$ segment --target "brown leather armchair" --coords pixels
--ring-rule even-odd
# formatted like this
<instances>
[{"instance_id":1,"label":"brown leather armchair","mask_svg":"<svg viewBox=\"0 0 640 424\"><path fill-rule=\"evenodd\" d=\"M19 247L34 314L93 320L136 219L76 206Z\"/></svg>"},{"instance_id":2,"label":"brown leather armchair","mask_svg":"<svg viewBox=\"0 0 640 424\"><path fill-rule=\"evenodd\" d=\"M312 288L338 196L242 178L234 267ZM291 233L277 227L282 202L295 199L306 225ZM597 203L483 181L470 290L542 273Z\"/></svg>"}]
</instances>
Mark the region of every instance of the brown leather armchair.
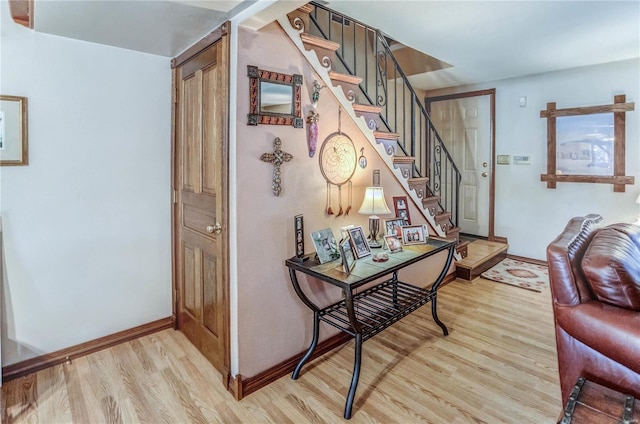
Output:
<instances>
[{"instance_id":1,"label":"brown leather armchair","mask_svg":"<svg viewBox=\"0 0 640 424\"><path fill-rule=\"evenodd\" d=\"M555 322L558 362L563 404L566 404L572 388L580 376L615 390L640 398L640 226L628 224L615 224L603 228L601 224L602 219L598 214L571 219L565 229L547 248L547 256Z\"/></svg>"}]
</instances>

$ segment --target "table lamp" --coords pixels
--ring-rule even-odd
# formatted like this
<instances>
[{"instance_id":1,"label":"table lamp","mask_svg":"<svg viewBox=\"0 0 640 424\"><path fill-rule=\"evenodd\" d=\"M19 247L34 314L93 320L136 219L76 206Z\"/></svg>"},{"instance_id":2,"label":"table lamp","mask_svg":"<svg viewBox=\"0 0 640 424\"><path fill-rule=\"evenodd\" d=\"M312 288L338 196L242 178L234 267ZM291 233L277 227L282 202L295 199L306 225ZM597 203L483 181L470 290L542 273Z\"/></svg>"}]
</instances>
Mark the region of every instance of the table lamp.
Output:
<instances>
[{"instance_id":1,"label":"table lamp","mask_svg":"<svg viewBox=\"0 0 640 424\"><path fill-rule=\"evenodd\" d=\"M369 215L369 246L373 248L378 248L383 246L377 241L377 237L380 227L380 219L378 215L392 214L386 203L384 195L383 188L379 186L380 170L374 170L373 177L373 186L369 187L366 187L364 198L361 206L358 212L360 214Z\"/></svg>"}]
</instances>

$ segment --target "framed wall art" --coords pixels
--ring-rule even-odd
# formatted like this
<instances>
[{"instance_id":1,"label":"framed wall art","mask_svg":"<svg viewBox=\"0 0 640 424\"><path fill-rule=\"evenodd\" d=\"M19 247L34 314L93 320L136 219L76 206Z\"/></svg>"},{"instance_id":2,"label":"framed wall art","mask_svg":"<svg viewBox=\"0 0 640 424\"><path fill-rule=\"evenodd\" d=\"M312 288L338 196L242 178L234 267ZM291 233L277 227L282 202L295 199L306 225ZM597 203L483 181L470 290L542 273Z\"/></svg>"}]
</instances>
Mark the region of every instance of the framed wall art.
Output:
<instances>
[{"instance_id":1,"label":"framed wall art","mask_svg":"<svg viewBox=\"0 0 640 424\"><path fill-rule=\"evenodd\" d=\"M267 124L274 125L291 125L295 128L303 128L301 97L301 87L303 79L302 75L296 74L291 75L259 69L255 66L248 65L247 70L250 81L250 110L247 123L249 125Z\"/></svg>"},{"instance_id":2,"label":"framed wall art","mask_svg":"<svg viewBox=\"0 0 640 424\"><path fill-rule=\"evenodd\" d=\"M540 118L547 118L547 173L541 175L541 181L546 182L548 188L556 188L557 182L603 183L612 184L614 192L625 192L625 185L635 185L635 177L625 175L625 113L634 110L634 103L626 101L626 95L615 95L614 104L558 109L555 102L547 103L547 109L540 111Z\"/></svg>"},{"instance_id":3,"label":"framed wall art","mask_svg":"<svg viewBox=\"0 0 640 424\"><path fill-rule=\"evenodd\" d=\"M28 164L28 152L27 97L10 96L0 95L0 165L5 166L19 166Z\"/></svg>"}]
</instances>

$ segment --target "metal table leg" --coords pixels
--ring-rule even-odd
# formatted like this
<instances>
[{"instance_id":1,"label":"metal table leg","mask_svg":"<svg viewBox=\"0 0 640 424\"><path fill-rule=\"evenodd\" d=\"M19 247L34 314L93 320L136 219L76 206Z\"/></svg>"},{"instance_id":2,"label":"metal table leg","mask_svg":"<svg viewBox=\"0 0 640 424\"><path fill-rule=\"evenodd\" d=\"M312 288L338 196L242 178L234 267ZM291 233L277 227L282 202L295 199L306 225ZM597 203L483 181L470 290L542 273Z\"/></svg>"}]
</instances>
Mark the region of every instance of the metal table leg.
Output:
<instances>
[{"instance_id":1,"label":"metal table leg","mask_svg":"<svg viewBox=\"0 0 640 424\"><path fill-rule=\"evenodd\" d=\"M359 332L355 337L355 342L354 365L352 379L348 395L345 406L344 417L346 419L350 419L352 412L352 408L358 383L361 366L362 337L363 336Z\"/></svg>"},{"instance_id":2,"label":"metal table leg","mask_svg":"<svg viewBox=\"0 0 640 424\"><path fill-rule=\"evenodd\" d=\"M295 269L290 268L289 271L291 281L295 291L304 304L314 312L314 318L313 337L309 348L296 367L292 375L292 379L295 380L299 377L300 372L303 366L310 358L316 348L319 336L319 328L320 314L319 316L320 309L312 302L308 298L300 288Z\"/></svg>"},{"instance_id":3,"label":"metal table leg","mask_svg":"<svg viewBox=\"0 0 640 424\"><path fill-rule=\"evenodd\" d=\"M304 365L309 359L313 353L317 345L318 340L319 336L319 314L316 310L314 313L314 319L313 336L312 341L309 348L306 353L297 365L292 375L292 379L294 380L298 379L301 370Z\"/></svg>"},{"instance_id":4,"label":"metal table leg","mask_svg":"<svg viewBox=\"0 0 640 424\"><path fill-rule=\"evenodd\" d=\"M354 308L353 299L353 294L350 290L344 289L345 305L351 326L355 333L355 342L354 365L351 383L345 406L344 419L350 419L352 410L353 403L359 379L361 364L361 356L363 337L361 328L356 316L356 312Z\"/></svg>"},{"instance_id":5,"label":"metal table leg","mask_svg":"<svg viewBox=\"0 0 640 424\"><path fill-rule=\"evenodd\" d=\"M449 334L446 326L442 323L438 317L437 312L437 291L440 285L444 279L453 259L455 247L455 245L450 245L448 252L448 257L445 265L443 269L433 285L431 289L431 310L433 319L436 324L443 330L443 334L446 336Z\"/></svg>"}]
</instances>

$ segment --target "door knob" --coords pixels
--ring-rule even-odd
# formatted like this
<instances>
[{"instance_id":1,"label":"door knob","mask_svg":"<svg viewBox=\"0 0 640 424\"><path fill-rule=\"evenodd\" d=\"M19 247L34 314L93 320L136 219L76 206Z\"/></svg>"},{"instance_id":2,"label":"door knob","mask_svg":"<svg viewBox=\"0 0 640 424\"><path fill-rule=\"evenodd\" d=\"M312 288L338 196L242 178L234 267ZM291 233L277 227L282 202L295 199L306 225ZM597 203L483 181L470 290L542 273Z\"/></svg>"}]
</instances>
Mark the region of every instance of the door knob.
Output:
<instances>
[{"instance_id":1,"label":"door knob","mask_svg":"<svg viewBox=\"0 0 640 424\"><path fill-rule=\"evenodd\" d=\"M212 225L207 226L206 229L209 234L214 234L212 233L219 234L222 232L222 227L220 223L218 221L216 224L212 226Z\"/></svg>"},{"instance_id":2,"label":"door knob","mask_svg":"<svg viewBox=\"0 0 640 424\"><path fill-rule=\"evenodd\" d=\"M487 172L483 172L481 175L483 176L481 177L487 177L488 175L488 173Z\"/></svg>"}]
</instances>

